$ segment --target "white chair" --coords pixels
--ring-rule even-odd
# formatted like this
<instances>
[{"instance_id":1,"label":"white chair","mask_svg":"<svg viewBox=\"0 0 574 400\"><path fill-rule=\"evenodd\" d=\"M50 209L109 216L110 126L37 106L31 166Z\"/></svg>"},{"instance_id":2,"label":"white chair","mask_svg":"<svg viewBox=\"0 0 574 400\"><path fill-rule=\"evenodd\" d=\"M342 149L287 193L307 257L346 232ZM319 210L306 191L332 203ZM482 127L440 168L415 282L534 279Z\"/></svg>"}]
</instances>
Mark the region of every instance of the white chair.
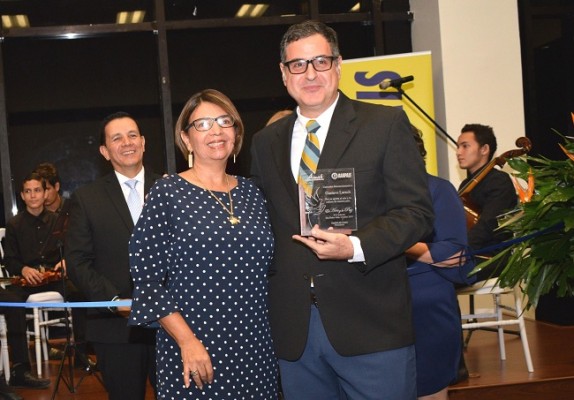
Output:
<instances>
[{"instance_id":1,"label":"white chair","mask_svg":"<svg viewBox=\"0 0 574 400\"><path fill-rule=\"evenodd\" d=\"M485 328L496 328L498 335L500 356L501 360L506 360L506 354L504 336L504 327L510 325L519 325L519 335L522 343L527 369L530 373L534 371L524 322L521 295L519 288L503 288L497 285L497 278L492 278L488 280L478 282L471 286L461 288L457 290L457 296L466 295L470 296L487 295L492 296L493 302L493 309L484 310L479 309L471 313L461 315L463 330L471 330ZM514 299L514 308L501 304L501 295L508 294L513 295ZM513 315L511 319L503 319L503 309L511 311ZM463 322L465 321L477 321L475 322Z\"/></svg>"},{"instance_id":2,"label":"white chair","mask_svg":"<svg viewBox=\"0 0 574 400\"><path fill-rule=\"evenodd\" d=\"M8 277L7 270L6 272L5 267L3 263L4 259L4 253L3 249L2 240L4 239L6 230L3 226L1 229L0 227L0 278L3 278ZM5 288L6 284L1 282L0 283L0 287Z\"/></svg>"},{"instance_id":3,"label":"white chair","mask_svg":"<svg viewBox=\"0 0 574 400\"><path fill-rule=\"evenodd\" d=\"M2 227L1 229L0 227L0 278L4 278L8 277L8 274L3 263L4 259L4 254L2 242L5 236L5 233L6 229ZM7 283L0 282L0 287L5 288L6 284Z\"/></svg>"},{"instance_id":4,"label":"white chair","mask_svg":"<svg viewBox=\"0 0 574 400\"><path fill-rule=\"evenodd\" d=\"M0 314L0 372L4 371L4 376L7 384L9 384L10 376L10 366L8 346L7 335L7 329L5 317L3 314Z\"/></svg>"},{"instance_id":5,"label":"white chair","mask_svg":"<svg viewBox=\"0 0 574 400\"><path fill-rule=\"evenodd\" d=\"M44 362L49 360L48 345L49 335L48 326L66 326L65 321L61 318L49 319L49 311L65 312L65 318L67 317L69 321L69 325L71 330L72 323L71 316L67 308L48 308L32 307L34 330L27 332L28 336L34 336L36 365L38 377L42 377L42 354ZM53 291L47 291L34 294L29 296L26 303L60 303L64 301L63 297L59 292Z\"/></svg>"},{"instance_id":6,"label":"white chair","mask_svg":"<svg viewBox=\"0 0 574 400\"><path fill-rule=\"evenodd\" d=\"M1 242L4 238L5 237L5 233L6 229L3 227L1 228L0 229L0 259L4 260L4 253L3 248Z\"/></svg>"},{"instance_id":7,"label":"white chair","mask_svg":"<svg viewBox=\"0 0 574 400\"><path fill-rule=\"evenodd\" d=\"M10 365L8 348L7 333L7 327L5 317L3 314L0 314L0 372L4 371L4 376L7 384L9 383L10 377ZM1 241L5 236L5 228L0 228L0 260L3 260L4 256L4 253ZM0 264L0 277L4 277L4 266ZM0 285L3 287L5 285Z\"/></svg>"}]
</instances>

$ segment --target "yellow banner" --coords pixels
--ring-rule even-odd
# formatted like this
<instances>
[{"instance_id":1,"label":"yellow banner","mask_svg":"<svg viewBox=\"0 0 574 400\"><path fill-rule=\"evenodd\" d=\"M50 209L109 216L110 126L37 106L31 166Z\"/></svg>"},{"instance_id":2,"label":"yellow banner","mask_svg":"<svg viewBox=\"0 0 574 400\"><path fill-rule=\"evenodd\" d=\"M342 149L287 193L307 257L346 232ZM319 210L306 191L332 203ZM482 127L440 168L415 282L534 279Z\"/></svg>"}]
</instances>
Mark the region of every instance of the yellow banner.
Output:
<instances>
[{"instance_id":1,"label":"yellow banner","mask_svg":"<svg viewBox=\"0 0 574 400\"><path fill-rule=\"evenodd\" d=\"M427 170L430 174L437 175L435 126L405 97L394 88L381 89L379 85L386 79L394 80L402 77L413 76L414 80L402 84L402 90L427 113L434 120L434 110L432 76L432 63L430 51L404 54L364 58L348 60L343 60L342 73L340 84L341 90L349 97L357 100L403 108L412 124L423 132L423 138L427 152L426 161Z\"/></svg>"}]
</instances>

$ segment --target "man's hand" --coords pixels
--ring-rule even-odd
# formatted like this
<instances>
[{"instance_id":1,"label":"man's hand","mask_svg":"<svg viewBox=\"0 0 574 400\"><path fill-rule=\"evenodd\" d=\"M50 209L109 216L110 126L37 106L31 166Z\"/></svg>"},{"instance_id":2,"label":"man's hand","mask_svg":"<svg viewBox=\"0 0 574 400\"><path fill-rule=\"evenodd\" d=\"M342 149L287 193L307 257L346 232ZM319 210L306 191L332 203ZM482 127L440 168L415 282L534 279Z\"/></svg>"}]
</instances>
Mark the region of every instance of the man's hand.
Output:
<instances>
[{"instance_id":1,"label":"man's hand","mask_svg":"<svg viewBox=\"0 0 574 400\"><path fill-rule=\"evenodd\" d=\"M292 238L302 243L311 249L320 260L348 260L353 258L354 252L352 243L348 236L342 233L337 233L328 231L320 230L316 224L311 231L311 236L305 237L298 235L293 235Z\"/></svg>"},{"instance_id":2,"label":"man's hand","mask_svg":"<svg viewBox=\"0 0 574 400\"><path fill-rule=\"evenodd\" d=\"M26 280L30 286L36 286L42 283L43 277L44 277L43 273L42 273L36 269L28 266L24 266L21 271L21 273L22 277L26 279Z\"/></svg>"},{"instance_id":3,"label":"man's hand","mask_svg":"<svg viewBox=\"0 0 574 400\"><path fill-rule=\"evenodd\" d=\"M66 265L65 260L62 260L55 265L53 269L56 271L60 269L62 269L62 273L66 276Z\"/></svg>"},{"instance_id":4,"label":"man's hand","mask_svg":"<svg viewBox=\"0 0 574 400\"><path fill-rule=\"evenodd\" d=\"M117 314L125 318L128 318L130 315L131 310L131 306L118 306L120 307L116 307L116 314ZM132 300L130 299L122 299L118 298L117 300L119 301L126 300Z\"/></svg>"}]
</instances>

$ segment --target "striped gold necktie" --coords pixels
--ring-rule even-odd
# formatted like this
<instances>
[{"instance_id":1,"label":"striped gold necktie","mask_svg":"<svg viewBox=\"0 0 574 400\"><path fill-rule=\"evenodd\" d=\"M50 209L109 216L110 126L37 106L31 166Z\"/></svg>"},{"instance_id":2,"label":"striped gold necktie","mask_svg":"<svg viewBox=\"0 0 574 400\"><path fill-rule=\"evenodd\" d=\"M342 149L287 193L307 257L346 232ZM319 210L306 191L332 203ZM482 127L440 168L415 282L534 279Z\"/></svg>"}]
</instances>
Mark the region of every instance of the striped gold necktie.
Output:
<instances>
[{"instance_id":1,"label":"striped gold necktie","mask_svg":"<svg viewBox=\"0 0 574 400\"><path fill-rule=\"evenodd\" d=\"M308 196L312 196L312 183L310 180L310 176L316 172L320 154L319 146L320 146L318 137L316 133L320 127L316 120L309 120L306 125L306 127L308 134L305 142L305 146L302 155L299 172L298 183L304 188L305 192Z\"/></svg>"}]
</instances>

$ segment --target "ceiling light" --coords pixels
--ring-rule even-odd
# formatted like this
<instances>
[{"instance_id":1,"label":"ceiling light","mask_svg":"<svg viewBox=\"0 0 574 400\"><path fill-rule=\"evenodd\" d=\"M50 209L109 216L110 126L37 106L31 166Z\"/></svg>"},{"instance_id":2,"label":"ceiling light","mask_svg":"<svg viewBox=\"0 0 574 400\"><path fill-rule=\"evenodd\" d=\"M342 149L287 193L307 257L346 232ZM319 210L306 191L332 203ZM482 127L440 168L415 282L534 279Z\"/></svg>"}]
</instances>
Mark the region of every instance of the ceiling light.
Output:
<instances>
[{"instance_id":1,"label":"ceiling light","mask_svg":"<svg viewBox=\"0 0 574 400\"><path fill-rule=\"evenodd\" d=\"M250 18L261 17L265 13L269 6L269 4L243 4L238 11L234 17L241 18Z\"/></svg>"},{"instance_id":2,"label":"ceiling light","mask_svg":"<svg viewBox=\"0 0 574 400\"><path fill-rule=\"evenodd\" d=\"M117 13L116 24L129 24L140 23L144 21L145 14L145 10L137 10L133 11L125 11Z\"/></svg>"},{"instance_id":3,"label":"ceiling light","mask_svg":"<svg viewBox=\"0 0 574 400\"><path fill-rule=\"evenodd\" d=\"M356 3L350 10L350 12L356 12L360 11L360 2Z\"/></svg>"},{"instance_id":4,"label":"ceiling light","mask_svg":"<svg viewBox=\"0 0 574 400\"><path fill-rule=\"evenodd\" d=\"M30 27L29 21L27 15L2 15L2 25L5 29L16 28L26 28Z\"/></svg>"}]
</instances>

